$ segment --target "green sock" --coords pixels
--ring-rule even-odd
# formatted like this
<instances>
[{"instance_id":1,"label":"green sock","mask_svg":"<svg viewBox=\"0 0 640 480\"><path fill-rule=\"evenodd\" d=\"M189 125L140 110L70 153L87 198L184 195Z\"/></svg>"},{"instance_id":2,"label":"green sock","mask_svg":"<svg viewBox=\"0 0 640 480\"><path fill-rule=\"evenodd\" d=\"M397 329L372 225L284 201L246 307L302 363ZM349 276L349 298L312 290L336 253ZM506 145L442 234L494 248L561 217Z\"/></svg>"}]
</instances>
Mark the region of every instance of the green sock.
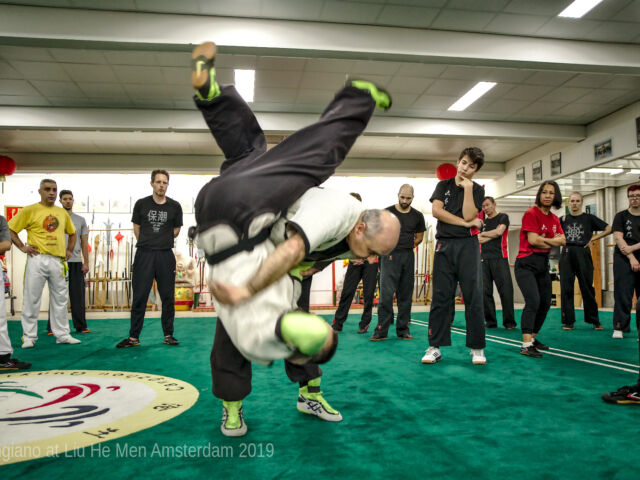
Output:
<instances>
[{"instance_id":1,"label":"green sock","mask_svg":"<svg viewBox=\"0 0 640 480\"><path fill-rule=\"evenodd\" d=\"M366 81L362 80L352 80L351 85L362 90L365 90L369 92L375 102L377 107L386 110L390 108L391 104L391 99L390 95L386 92L378 89L376 85L371 82Z\"/></svg>"},{"instance_id":2,"label":"green sock","mask_svg":"<svg viewBox=\"0 0 640 480\"><path fill-rule=\"evenodd\" d=\"M291 312L284 315L282 318L280 327L282 336L285 342L295 347L304 355L312 355L318 352L325 344L330 334L328 326L324 320L317 316L306 312Z\"/></svg>"},{"instance_id":3,"label":"green sock","mask_svg":"<svg viewBox=\"0 0 640 480\"><path fill-rule=\"evenodd\" d=\"M197 90L196 95L201 100L209 101L216 97L220 95L220 89L218 84L215 80L215 68L211 67L209 70L209 79L201 88ZM198 61L198 68L201 66L202 61Z\"/></svg>"},{"instance_id":4,"label":"green sock","mask_svg":"<svg viewBox=\"0 0 640 480\"><path fill-rule=\"evenodd\" d=\"M240 428L242 423L240 419L239 412L242 405L242 401L224 401L223 399L222 403L227 412L227 418L225 424L225 428L231 429L235 429Z\"/></svg>"}]
</instances>

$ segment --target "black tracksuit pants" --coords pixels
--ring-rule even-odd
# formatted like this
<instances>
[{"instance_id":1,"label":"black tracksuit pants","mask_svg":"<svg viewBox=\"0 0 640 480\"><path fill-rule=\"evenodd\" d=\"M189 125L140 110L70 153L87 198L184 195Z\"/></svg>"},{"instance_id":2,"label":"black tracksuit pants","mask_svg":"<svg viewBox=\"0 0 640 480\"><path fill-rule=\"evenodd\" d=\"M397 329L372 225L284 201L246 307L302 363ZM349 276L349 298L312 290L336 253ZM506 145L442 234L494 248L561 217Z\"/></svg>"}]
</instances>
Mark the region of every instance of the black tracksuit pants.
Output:
<instances>
[{"instance_id":1,"label":"black tracksuit pants","mask_svg":"<svg viewBox=\"0 0 640 480\"><path fill-rule=\"evenodd\" d=\"M473 349L485 349L485 331L483 307L483 286L479 244L476 236L460 238L441 238L436 240L436 245L433 268L433 296L429 316L429 345L438 347L451 345L451 324L455 311L455 297L457 285L459 282L465 305L466 335L466 346Z\"/></svg>"},{"instance_id":2,"label":"black tracksuit pants","mask_svg":"<svg viewBox=\"0 0 640 480\"><path fill-rule=\"evenodd\" d=\"M369 264L366 260L362 265L356 265L349 263L345 276L339 304L334 317L334 325L340 328L344 325L356 290L361 279L363 283L363 289L364 305L359 327L363 330L371 323L374 296L376 288L378 271L378 262Z\"/></svg>"},{"instance_id":3,"label":"black tracksuit pants","mask_svg":"<svg viewBox=\"0 0 640 480\"><path fill-rule=\"evenodd\" d=\"M614 273L614 304L613 329L629 333L630 331L631 310L634 290L638 298L640 298L640 272L633 272L630 265L628 258L622 254L616 249L614 255L613 269ZM640 300L636 304L636 324L640 326L639 322Z\"/></svg>"},{"instance_id":4,"label":"black tracksuit pants","mask_svg":"<svg viewBox=\"0 0 640 480\"><path fill-rule=\"evenodd\" d=\"M583 298L584 312L584 321L590 324L599 325L598 306L595 297L595 290L593 286L593 271L594 269L590 249L582 246L571 246L567 247L562 247L562 252L559 261L559 267L561 291L561 305L562 321L563 325L572 326L575 322L574 291L574 281L577 276L580 290Z\"/></svg>"},{"instance_id":5,"label":"black tracksuit pants","mask_svg":"<svg viewBox=\"0 0 640 480\"><path fill-rule=\"evenodd\" d=\"M220 176L209 182L200 192L196 201L196 218L200 232L216 224L225 223L233 227L242 235L247 234L250 223L258 215L269 212L277 214L287 208L309 189L324 182L342 162L355 141L365 128L375 108L375 103L368 92L349 86L339 91L317 122L292 134L275 147L267 151L265 136L252 111L232 86L222 87L219 96L210 101L195 100L211 132L225 156ZM216 332L211 354L211 366L214 396L229 401L240 400L249 394L251 387L251 364L235 349L221 322L217 322ZM323 372L316 363L299 366L285 361L285 369L290 379L303 385Z\"/></svg>"},{"instance_id":6,"label":"black tracksuit pants","mask_svg":"<svg viewBox=\"0 0 640 480\"><path fill-rule=\"evenodd\" d=\"M412 297L414 286L414 256L413 249L398 249L393 251L387 256L380 256L380 296L378 310L378 324L374 334L386 338L390 325L394 322L393 299L395 293L398 308L396 326L396 332L398 336L410 333L409 327L411 316Z\"/></svg>"},{"instance_id":7,"label":"black tracksuit pants","mask_svg":"<svg viewBox=\"0 0 640 480\"><path fill-rule=\"evenodd\" d=\"M484 311L486 327L497 327L496 308L493 293L493 283L495 282L502 304L502 320L504 328L510 328L516 326L514 311L514 291L510 271L508 259L504 258L491 258L482 260L484 299Z\"/></svg>"},{"instance_id":8,"label":"black tracksuit pants","mask_svg":"<svg viewBox=\"0 0 640 480\"><path fill-rule=\"evenodd\" d=\"M139 338L142 331L147 302L154 279L156 280L160 297L162 301L162 308L161 317L164 336L173 335L174 331L175 304L175 284L176 262L172 250L153 250L142 248L137 248L132 269L132 301L130 337Z\"/></svg>"},{"instance_id":9,"label":"black tracksuit pants","mask_svg":"<svg viewBox=\"0 0 640 480\"><path fill-rule=\"evenodd\" d=\"M85 278L82 269L82 262L68 262L69 274L69 293L72 319L74 327L77 332L80 332L87 329L85 302Z\"/></svg>"},{"instance_id":10,"label":"black tracksuit pants","mask_svg":"<svg viewBox=\"0 0 640 480\"><path fill-rule=\"evenodd\" d=\"M525 303L521 318L521 329L523 334L537 334L540 330L546 318L547 313L550 307L552 291L551 284L551 278L549 272L549 261L548 254L542 253L534 253L526 257L516 259L515 268L515 276L519 287L524 297Z\"/></svg>"}]
</instances>

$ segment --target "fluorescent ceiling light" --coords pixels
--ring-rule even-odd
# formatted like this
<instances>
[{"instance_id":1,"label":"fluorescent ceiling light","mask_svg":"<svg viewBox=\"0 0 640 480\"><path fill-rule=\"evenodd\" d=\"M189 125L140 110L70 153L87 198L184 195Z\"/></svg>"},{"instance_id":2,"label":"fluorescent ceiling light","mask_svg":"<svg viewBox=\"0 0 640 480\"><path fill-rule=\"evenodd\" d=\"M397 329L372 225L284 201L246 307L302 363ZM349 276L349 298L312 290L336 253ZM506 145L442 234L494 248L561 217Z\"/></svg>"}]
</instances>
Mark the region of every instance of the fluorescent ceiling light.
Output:
<instances>
[{"instance_id":1,"label":"fluorescent ceiling light","mask_svg":"<svg viewBox=\"0 0 640 480\"><path fill-rule=\"evenodd\" d=\"M235 87L238 92L246 102L253 102L254 96L255 70L250 70L234 69Z\"/></svg>"},{"instance_id":2,"label":"fluorescent ceiling light","mask_svg":"<svg viewBox=\"0 0 640 480\"><path fill-rule=\"evenodd\" d=\"M494 87L497 84L494 82L479 82L465 94L461 98L448 108L449 111L462 111L464 110Z\"/></svg>"},{"instance_id":3,"label":"fluorescent ceiling light","mask_svg":"<svg viewBox=\"0 0 640 480\"><path fill-rule=\"evenodd\" d=\"M607 173L611 175L614 175L619 174L624 172L624 169L620 168L592 168L588 170L587 169L586 173Z\"/></svg>"},{"instance_id":4,"label":"fluorescent ceiling light","mask_svg":"<svg viewBox=\"0 0 640 480\"><path fill-rule=\"evenodd\" d=\"M574 0L574 2L572 3L560 13L557 15L560 17L576 18L580 18L591 10L600 3L603 1L601 0Z\"/></svg>"},{"instance_id":5,"label":"fluorescent ceiling light","mask_svg":"<svg viewBox=\"0 0 640 480\"><path fill-rule=\"evenodd\" d=\"M534 199L537 197L534 195L510 195L505 198L509 199Z\"/></svg>"}]
</instances>

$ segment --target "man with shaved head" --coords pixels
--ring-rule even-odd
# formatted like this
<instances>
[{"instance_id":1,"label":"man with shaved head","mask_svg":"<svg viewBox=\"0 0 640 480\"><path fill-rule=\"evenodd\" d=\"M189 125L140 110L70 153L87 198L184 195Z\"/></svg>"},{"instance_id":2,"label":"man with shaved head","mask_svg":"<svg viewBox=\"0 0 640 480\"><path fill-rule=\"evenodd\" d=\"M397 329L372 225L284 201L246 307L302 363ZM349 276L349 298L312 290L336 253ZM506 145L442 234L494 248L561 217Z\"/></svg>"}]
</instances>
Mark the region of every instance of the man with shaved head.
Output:
<instances>
[{"instance_id":1,"label":"man with shaved head","mask_svg":"<svg viewBox=\"0 0 640 480\"><path fill-rule=\"evenodd\" d=\"M370 340L379 341L387 339L388 330L394 319L393 298L395 293L398 309L396 327L396 333L399 339L412 340L409 328L414 282L414 247L422 242L426 228L423 214L410 206L414 197L414 189L410 184L405 184L400 187L398 194L398 203L385 209L399 219L401 226L401 234L396 248L389 255L381 256L380 300L378 311L378 324Z\"/></svg>"},{"instance_id":2,"label":"man with shaved head","mask_svg":"<svg viewBox=\"0 0 640 480\"><path fill-rule=\"evenodd\" d=\"M360 80L347 81L317 122L293 134L267 152L265 136L254 115L233 86L219 86L215 79L216 44L208 42L194 48L192 82L196 91L195 102L225 157L218 176L202 188L195 203L198 243L205 252L209 268L208 280L218 315L211 362L214 395L222 400L223 416L221 431L226 436L243 436L247 430L242 411L242 400L251 392L251 361L269 365L275 360L284 359L286 372L291 380L300 384L297 406L299 411L335 423L343 418L321 395L319 363L329 361L337 346L337 335L326 321L311 313L296 311L302 273L315 263L340 258L361 258L390 252L396 245L400 229L398 220L387 211L365 209L360 202L348 194L318 187L335 171L367 124L376 106L387 110L392 103L389 94L372 83Z\"/></svg>"}]
</instances>

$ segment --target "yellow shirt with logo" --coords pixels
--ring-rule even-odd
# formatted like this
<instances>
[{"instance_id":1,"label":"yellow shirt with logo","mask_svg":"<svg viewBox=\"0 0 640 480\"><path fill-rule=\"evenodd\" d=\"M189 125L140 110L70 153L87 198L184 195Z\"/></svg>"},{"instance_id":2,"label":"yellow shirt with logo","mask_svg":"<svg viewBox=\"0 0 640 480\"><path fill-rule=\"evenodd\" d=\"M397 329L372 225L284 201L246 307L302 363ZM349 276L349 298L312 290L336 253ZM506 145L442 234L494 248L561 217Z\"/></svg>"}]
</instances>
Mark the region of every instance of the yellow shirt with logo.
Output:
<instances>
[{"instance_id":1,"label":"yellow shirt with logo","mask_svg":"<svg viewBox=\"0 0 640 480\"><path fill-rule=\"evenodd\" d=\"M76 231L72 221L66 210L57 206L45 206L39 203L24 207L8 223L11 230L17 233L26 229L28 234L27 239L28 244L37 248L39 253L66 258L65 233L70 235L75 233Z\"/></svg>"}]
</instances>

